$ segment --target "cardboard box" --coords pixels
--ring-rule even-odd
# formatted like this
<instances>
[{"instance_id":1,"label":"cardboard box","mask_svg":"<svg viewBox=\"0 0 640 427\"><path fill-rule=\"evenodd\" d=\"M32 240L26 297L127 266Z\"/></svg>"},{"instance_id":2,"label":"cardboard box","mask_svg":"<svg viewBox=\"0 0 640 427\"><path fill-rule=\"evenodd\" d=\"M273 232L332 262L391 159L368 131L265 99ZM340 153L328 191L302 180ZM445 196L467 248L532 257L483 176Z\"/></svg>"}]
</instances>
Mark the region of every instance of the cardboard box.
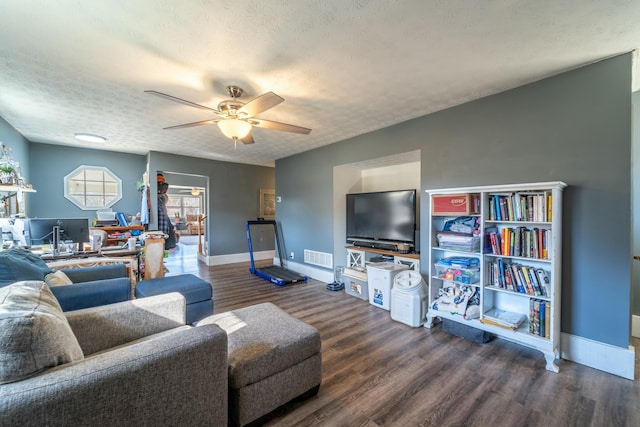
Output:
<instances>
[{"instance_id":1,"label":"cardboard box","mask_svg":"<svg viewBox=\"0 0 640 427\"><path fill-rule=\"evenodd\" d=\"M480 210L480 196L477 194L467 194L453 194L433 195L431 205L432 215L453 216L463 216L471 214L478 214Z\"/></svg>"}]
</instances>

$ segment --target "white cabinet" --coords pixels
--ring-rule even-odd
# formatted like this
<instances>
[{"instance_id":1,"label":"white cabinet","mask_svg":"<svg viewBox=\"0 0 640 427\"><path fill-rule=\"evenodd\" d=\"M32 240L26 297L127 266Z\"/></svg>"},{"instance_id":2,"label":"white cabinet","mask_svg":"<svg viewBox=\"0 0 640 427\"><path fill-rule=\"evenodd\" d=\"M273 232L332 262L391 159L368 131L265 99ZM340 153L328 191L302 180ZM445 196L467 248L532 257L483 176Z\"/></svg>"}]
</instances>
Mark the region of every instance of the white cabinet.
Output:
<instances>
[{"instance_id":1,"label":"white cabinet","mask_svg":"<svg viewBox=\"0 0 640 427\"><path fill-rule=\"evenodd\" d=\"M393 258L393 262L396 264L406 265L411 270L420 271L420 255L412 253L410 254L402 254L398 252L352 246L346 247L347 253L347 267L359 269L364 271L370 257L377 255L389 258Z\"/></svg>"},{"instance_id":2,"label":"white cabinet","mask_svg":"<svg viewBox=\"0 0 640 427\"><path fill-rule=\"evenodd\" d=\"M432 206L440 206L442 197L469 195L468 200L479 199L479 210L475 212L464 211L457 220L455 215L431 212L429 222L429 308L425 327L431 327L436 318L447 319L487 331L501 337L539 350L545 355L547 370L558 372L556 360L559 356L560 330L562 193L567 184L561 182L538 183L427 190Z\"/></svg>"}]
</instances>

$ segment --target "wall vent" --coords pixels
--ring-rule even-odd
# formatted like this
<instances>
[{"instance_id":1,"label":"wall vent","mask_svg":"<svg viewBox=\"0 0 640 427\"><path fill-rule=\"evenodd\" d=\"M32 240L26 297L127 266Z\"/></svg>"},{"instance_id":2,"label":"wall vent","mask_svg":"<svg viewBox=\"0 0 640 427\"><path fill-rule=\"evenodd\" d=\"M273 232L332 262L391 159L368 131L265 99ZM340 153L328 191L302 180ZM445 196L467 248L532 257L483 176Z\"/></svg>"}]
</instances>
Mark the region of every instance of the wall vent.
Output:
<instances>
[{"instance_id":1,"label":"wall vent","mask_svg":"<svg viewBox=\"0 0 640 427\"><path fill-rule=\"evenodd\" d=\"M304 249L304 262L310 264L332 269L333 267L333 255L329 253L326 253Z\"/></svg>"}]
</instances>

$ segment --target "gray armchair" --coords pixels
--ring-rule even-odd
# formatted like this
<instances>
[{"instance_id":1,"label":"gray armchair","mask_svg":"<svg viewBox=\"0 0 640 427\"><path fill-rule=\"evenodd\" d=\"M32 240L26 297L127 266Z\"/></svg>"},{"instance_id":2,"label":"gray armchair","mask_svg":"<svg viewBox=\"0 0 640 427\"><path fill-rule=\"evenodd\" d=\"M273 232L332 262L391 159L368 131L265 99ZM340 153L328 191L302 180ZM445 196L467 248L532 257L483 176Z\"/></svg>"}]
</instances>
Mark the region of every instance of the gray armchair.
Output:
<instances>
[{"instance_id":1,"label":"gray armchair","mask_svg":"<svg viewBox=\"0 0 640 427\"><path fill-rule=\"evenodd\" d=\"M162 295L64 313L84 355L84 359L47 369L23 380L0 385L0 425L40 426L145 425L191 425L227 426L228 394L227 371L227 335L217 325L208 325L196 328L185 326L185 300L180 294L171 293Z\"/></svg>"}]
</instances>

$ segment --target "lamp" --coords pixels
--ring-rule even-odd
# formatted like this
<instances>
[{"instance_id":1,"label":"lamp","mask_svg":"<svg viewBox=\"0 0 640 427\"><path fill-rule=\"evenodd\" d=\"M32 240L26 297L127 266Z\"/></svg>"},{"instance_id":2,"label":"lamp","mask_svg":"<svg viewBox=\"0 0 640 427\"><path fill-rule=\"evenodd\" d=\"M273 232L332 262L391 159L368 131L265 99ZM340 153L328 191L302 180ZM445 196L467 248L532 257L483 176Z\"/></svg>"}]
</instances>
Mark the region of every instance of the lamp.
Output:
<instances>
[{"instance_id":1,"label":"lamp","mask_svg":"<svg viewBox=\"0 0 640 427\"><path fill-rule=\"evenodd\" d=\"M200 189L196 187L193 187L191 190L192 197L193 196L199 196L200 194Z\"/></svg>"},{"instance_id":2,"label":"lamp","mask_svg":"<svg viewBox=\"0 0 640 427\"><path fill-rule=\"evenodd\" d=\"M218 121L217 123L219 127L223 134L229 138L237 140L237 139L241 139L247 136L251 130L252 126L251 124L243 120L232 118Z\"/></svg>"},{"instance_id":3,"label":"lamp","mask_svg":"<svg viewBox=\"0 0 640 427\"><path fill-rule=\"evenodd\" d=\"M99 135L84 133L75 133L74 135L77 139L88 142L101 143L102 143L106 142L106 138Z\"/></svg>"}]
</instances>

